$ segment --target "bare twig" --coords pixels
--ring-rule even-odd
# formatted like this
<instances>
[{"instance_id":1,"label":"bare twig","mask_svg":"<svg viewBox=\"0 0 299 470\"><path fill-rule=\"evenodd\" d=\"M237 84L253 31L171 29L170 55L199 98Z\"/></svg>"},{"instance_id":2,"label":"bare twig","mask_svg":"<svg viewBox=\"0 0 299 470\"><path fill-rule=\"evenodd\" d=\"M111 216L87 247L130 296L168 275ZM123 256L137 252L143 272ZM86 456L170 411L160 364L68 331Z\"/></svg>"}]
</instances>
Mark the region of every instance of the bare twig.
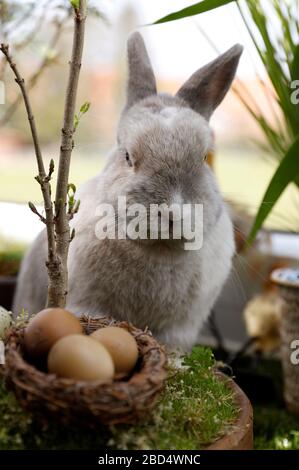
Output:
<instances>
[{"instance_id":1,"label":"bare twig","mask_svg":"<svg viewBox=\"0 0 299 470\"><path fill-rule=\"evenodd\" d=\"M54 302L60 306L64 306L66 301L68 279L67 260L69 248L69 244L71 237L70 233L69 220L67 212L67 200L69 173L71 157L74 144L73 140L75 111L77 93L82 57L84 41L86 13L86 0L80 0L78 8L74 7L74 21L75 25L74 30L72 54L70 65L64 112L63 126L61 136L61 141L59 165L55 202L56 220L56 240L57 254L61 262L60 278L52 292L49 292L48 304L52 306Z\"/></svg>"},{"instance_id":2,"label":"bare twig","mask_svg":"<svg viewBox=\"0 0 299 470\"><path fill-rule=\"evenodd\" d=\"M53 218L54 220L53 207L51 197L51 190L48 176L45 171L39 140L34 117L24 80L21 76L15 63L11 55L10 54L8 45L1 44L0 49L5 56L10 67L14 74L16 83L19 85L21 91L25 106L31 131L38 168L38 180L41 186L44 203L46 217L45 220L47 230L48 248L48 258L47 265L55 265L58 270L59 261L60 262L56 255L56 249ZM37 211L30 207L42 220L44 219Z\"/></svg>"}]
</instances>

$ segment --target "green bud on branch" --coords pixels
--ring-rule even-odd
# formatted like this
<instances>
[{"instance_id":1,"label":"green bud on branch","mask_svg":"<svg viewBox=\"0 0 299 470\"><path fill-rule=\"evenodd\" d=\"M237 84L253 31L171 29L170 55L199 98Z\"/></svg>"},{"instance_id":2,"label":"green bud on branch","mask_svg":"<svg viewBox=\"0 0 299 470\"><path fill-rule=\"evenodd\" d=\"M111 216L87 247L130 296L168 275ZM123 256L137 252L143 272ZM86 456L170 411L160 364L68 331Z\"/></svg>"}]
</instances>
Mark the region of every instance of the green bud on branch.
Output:
<instances>
[{"instance_id":1,"label":"green bud on branch","mask_svg":"<svg viewBox=\"0 0 299 470\"><path fill-rule=\"evenodd\" d=\"M32 202L28 202L28 205L31 211L38 216L40 220L44 223L46 223L46 219L39 213L36 207Z\"/></svg>"},{"instance_id":2,"label":"green bud on branch","mask_svg":"<svg viewBox=\"0 0 299 470\"><path fill-rule=\"evenodd\" d=\"M91 105L91 103L90 102L86 102L81 106L80 111L80 113L83 114L87 113Z\"/></svg>"},{"instance_id":3,"label":"green bud on branch","mask_svg":"<svg viewBox=\"0 0 299 470\"><path fill-rule=\"evenodd\" d=\"M73 228L71 234L70 238L70 242L72 242L75 237L75 228Z\"/></svg>"},{"instance_id":4,"label":"green bud on branch","mask_svg":"<svg viewBox=\"0 0 299 470\"><path fill-rule=\"evenodd\" d=\"M54 161L52 158L50 161L49 167L49 171L48 178L50 179L54 171L55 167Z\"/></svg>"},{"instance_id":5,"label":"green bud on branch","mask_svg":"<svg viewBox=\"0 0 299 470\"><path fill-rule=\"evenodd\" d=\"M71 214L73 213L73 209L76 203L75 196L76 191L76 187L73 183L69 183L71 184L68 184L68 213Z\"/></svg>"},{"instance_id":6,"label":"green bud on branch","mask_svg":"<svg viewBox=\"0 0 299 470\"><path fill-rule=\"evenodd\" d=\"M75 132L79 124L80 120L83 115L87 113L90 108L91 104L90 102L85 102L80 108L79 114L76 114L74 118L74 130Z\"/></svg>"},{"instance_id":7,"label":"green bud on branch","mask_svg":"<svg viewBox=\"0 0 299 470\"><path fill-rule=\"evenodd\" d=\"M41 185L41 179L39 175L38 175L33 178Z\"/></svg>"},{"instance_id":8,"label":"green bud on branch","mask_svg":"<svg viewBox=\"0 0 299 470\"><path fill-rule=\"evenodd\" d=\"M79 9L80 5L80 0L70 0L70 2L74 9Z\"/></svg>"}]
</instances>

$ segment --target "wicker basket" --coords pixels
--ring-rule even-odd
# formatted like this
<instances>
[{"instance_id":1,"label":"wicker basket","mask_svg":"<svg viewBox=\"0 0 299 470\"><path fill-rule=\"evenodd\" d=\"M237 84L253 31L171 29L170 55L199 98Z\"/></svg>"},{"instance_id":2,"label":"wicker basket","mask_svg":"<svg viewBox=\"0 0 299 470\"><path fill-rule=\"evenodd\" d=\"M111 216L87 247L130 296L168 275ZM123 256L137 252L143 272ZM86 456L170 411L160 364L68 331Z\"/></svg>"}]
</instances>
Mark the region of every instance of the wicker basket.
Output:
<instances>
[{"instance_id":1,"label":"wicker basket","mask_svg":"<svg viewBox=\"0 0 299 470\"><path fill-rule=\"evenodd\" d=\"M139 359L133 374L128 377L106 383L93 382L89 383L69 379L59 378L53 374L47 374L37 369L24 360L23 341L24 328L10 330L6 343L5 365L1 371L9 388L13 391L23 407L42 416L53 415L64 422L78 422L90 426L102 424L135 423L139 420L153 408L157 396L162 389L166 378L166 356L164 350L148 331L143 331L126 322L119 323L107 319L82 316L80 320L87 335L99 328L114 325L124 328L134 336L137 342L139 351Z\"/></svg>"},{"instance_id":2,"label":"wicker basket","mask_svg":"<svg viewBox=\"0 0 299 470\"><path fill-rule=\"evenodd\" d=\"M292 413L299 415L299 367L297 363L292 361L292 343L299 339L299 269L286 268L276 270L272 272L271 277L272 281L278 285L279 290L279 294L283 301L281 312L281 323L280 327L281 345L281 354L284 383L284 397L288 410Z\"/></svg>"}]
</instances>

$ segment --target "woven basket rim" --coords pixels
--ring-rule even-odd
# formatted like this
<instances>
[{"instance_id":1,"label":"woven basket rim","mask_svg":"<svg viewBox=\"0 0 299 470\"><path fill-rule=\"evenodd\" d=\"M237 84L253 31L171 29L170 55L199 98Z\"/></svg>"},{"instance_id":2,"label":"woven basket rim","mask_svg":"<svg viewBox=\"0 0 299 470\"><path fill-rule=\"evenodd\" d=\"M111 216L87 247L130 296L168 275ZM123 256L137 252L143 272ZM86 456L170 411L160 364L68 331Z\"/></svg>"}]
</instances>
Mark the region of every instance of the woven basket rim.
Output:
<instances>
[{"instance_id":1,"label":"woven basket rim","mask_svg":"<svg viewBox=\"0 0 299 470\"><path fill-rule=\"evenodd\" d=\"M86 381L67 378L59 377L52 373L42 371L36 368L36 367L25 360L23 355L20 351L20 344L18 344L14 341L10 342L10 338L15 335L22 335L26 326L11 328L7 335L9 347L13 349L18 355L18 370L25 370L35 375L41 379L52 379L58 385L82 387L97 388L100 386L115 386L119 384L121 386L130 384L136 375L141 373L141 370L132 375L128 380L113 380L107 381L97 380L88 382ZM97 321L108 323L103 328L110 326L117 326L125 329L131 332L137 332L133 335L137 342L139 337L146 336L151 336L152 340L157 344L149 349L153 350L154 349L161 350L161 346L154 339L149 329L143 330L139 329L129 322L124 321L120 322L117 321L108 317L90 317L87 315L82 315L79 319L83 322ZM165 366L167 361L165 356Z\"/></svg>"},{"instance_id":2,"label":"woven basket rim","mask_svg":"<svg viewBox=\"0 0 299 470\"><path fill-rule=\"evenodd\" d=\"M34 410L41 414L45 412L58 415L61 420L70 421L75 419L74 414L80 416L81 421L86 421L87 417L97 423L107 424L134 423L138 421L152 409L158 395L164 387L167 376L167 358L164 348L157 342L148 329L144 330L139 329L127 322L118 322L106 317L91 317L84 315L79 318L87 335L101 327L116 326L124 328L134 336L137 342L139 354L138 367L129 376L111 381L80 381L72 379L58 377L54 374L50 374L37 369L34 365L28 363L24 357L23 342L24 326L11 328L7 335L5 348L6 356L5 364L0 370L10 388L24 407L30 410Z\"/></svg>"},{"instance_id":3,"label":"woven basket rim","mask_svg":"<svg viewBox=\"0 0 299 470\"><path fill-rule=\"evenodd\" d=\"M136 373L126 380L112 380L106 381L100 380L96 380L89 382L83 380L79 380L61 377L59 377L54 374L37 369L34 365L26 361L20 350L20 344L15 341L13 337L16 335L18 336L23 334L25 328L24 326L19 328L12 328L8 334L8 342L9 346L18 356L18 362L17 367L19 370L23 370L34 375L38 378L47 380L48 379L55 381L55 384L62 386L71 386L95 388L106 385L127 384L133 379ZM137 332L138 329L128 322L120 322L104 317L93 317L92 320L96 321L107 322L107 325L103 326L103 328L117 325L118 327ZM153 338L149 330L139 330L139 333L132 335L137 339L145 335L149 335ZM80 320L88 322L90 317L83 315ZM157 342L157 345L152 347L151 349L159 349L161 348ZM136 372L140 373L141 371Z\"/></svg>"}]
</instances>

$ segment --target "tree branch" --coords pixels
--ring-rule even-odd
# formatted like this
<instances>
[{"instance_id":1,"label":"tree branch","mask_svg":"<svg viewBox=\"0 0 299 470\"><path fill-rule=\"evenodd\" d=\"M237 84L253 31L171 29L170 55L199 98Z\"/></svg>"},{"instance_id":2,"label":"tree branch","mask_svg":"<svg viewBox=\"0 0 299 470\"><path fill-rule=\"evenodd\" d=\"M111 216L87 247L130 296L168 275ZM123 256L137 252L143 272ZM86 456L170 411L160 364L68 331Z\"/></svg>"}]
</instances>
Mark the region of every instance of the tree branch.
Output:
<instances>
[{"instance_id":1,"label":"tree branch","mask_svg":"<svg viewBox=\"0 0 299 470\"><path fill-rule=\"evenodd\" d=\"M7 45L1 44L0 49L3 53L15 76L16 81L20 88L25 105L32 136L38 168L38 174L36 178L40 185L42 191L46 216L45 218L40 214L32 203L28 206L46 223L48 242L48 256L47 265L49 277L47 307L65 307L68 282L67 260L70 243L76 234L74 230L70 234L69 218L75 214L79 208L79 202L72 209L72 213L68 214L67 205L68 185L70 165L73 143L75 112L76 101L84 42L85 24L87 10L86 5L86 0L78 0L74 9L74 29L72 53L64 110L63 127L61 133L61 141L58 176L56 189L55 208L55 216L53 210L50 181L54 168L54 161L50 162L48 175L46 174L34 118L24 80L19 73L16 65L11 56Z\"/></svg>"},{"instance_id":2,"label":"tree branch","mask_svg":"<svg viewBox=\"0 0 299 470\"><path fill-rule=\"evenodd\" d=\"M9 51L9 45L1 44L0 49L6 58L7 62L14 74L15 80L19 86L21 91L25 106L29 123L34 146L38 169L38 180L41 186L46 216L45 220L47 232L48 246L48 259L47 263L54 265L58 263L58 260L56 254L56 250L54 228L53 218L54 219L52 200L51 202L51 190L48 176L45 171L40 144L37 131L34 117L24 80L21 76L15 63ZM29 207L42 219L44 219L40 214L33 210L33 207Z\"/></svg>"},{"instance_id":3,"label":"tree branch","mask_svg":"<svg viewBox=\"0 0 299 470\"><path fill-rule=\"evenodd\" d=\"M64 110L63 127L61 133L61 142L59 164L57 184L56 188L55 207L56 231L56 242L57 254L61 262L62 270L60 283L57 282L56 291L52 293L54 298L59 300L59 306L64 306L66 301L68 280L67 261L70 239L71 239L69 223L69 217L67 213L67 198L69 175L71 157L74 144L73 139L76 101L78 86L84 43L86 12L87 14L86 0L80 0L78 8L74 7L74 30L72 51L72 55L70 63L69 75Z\"/></svg>"}]
</instances>

